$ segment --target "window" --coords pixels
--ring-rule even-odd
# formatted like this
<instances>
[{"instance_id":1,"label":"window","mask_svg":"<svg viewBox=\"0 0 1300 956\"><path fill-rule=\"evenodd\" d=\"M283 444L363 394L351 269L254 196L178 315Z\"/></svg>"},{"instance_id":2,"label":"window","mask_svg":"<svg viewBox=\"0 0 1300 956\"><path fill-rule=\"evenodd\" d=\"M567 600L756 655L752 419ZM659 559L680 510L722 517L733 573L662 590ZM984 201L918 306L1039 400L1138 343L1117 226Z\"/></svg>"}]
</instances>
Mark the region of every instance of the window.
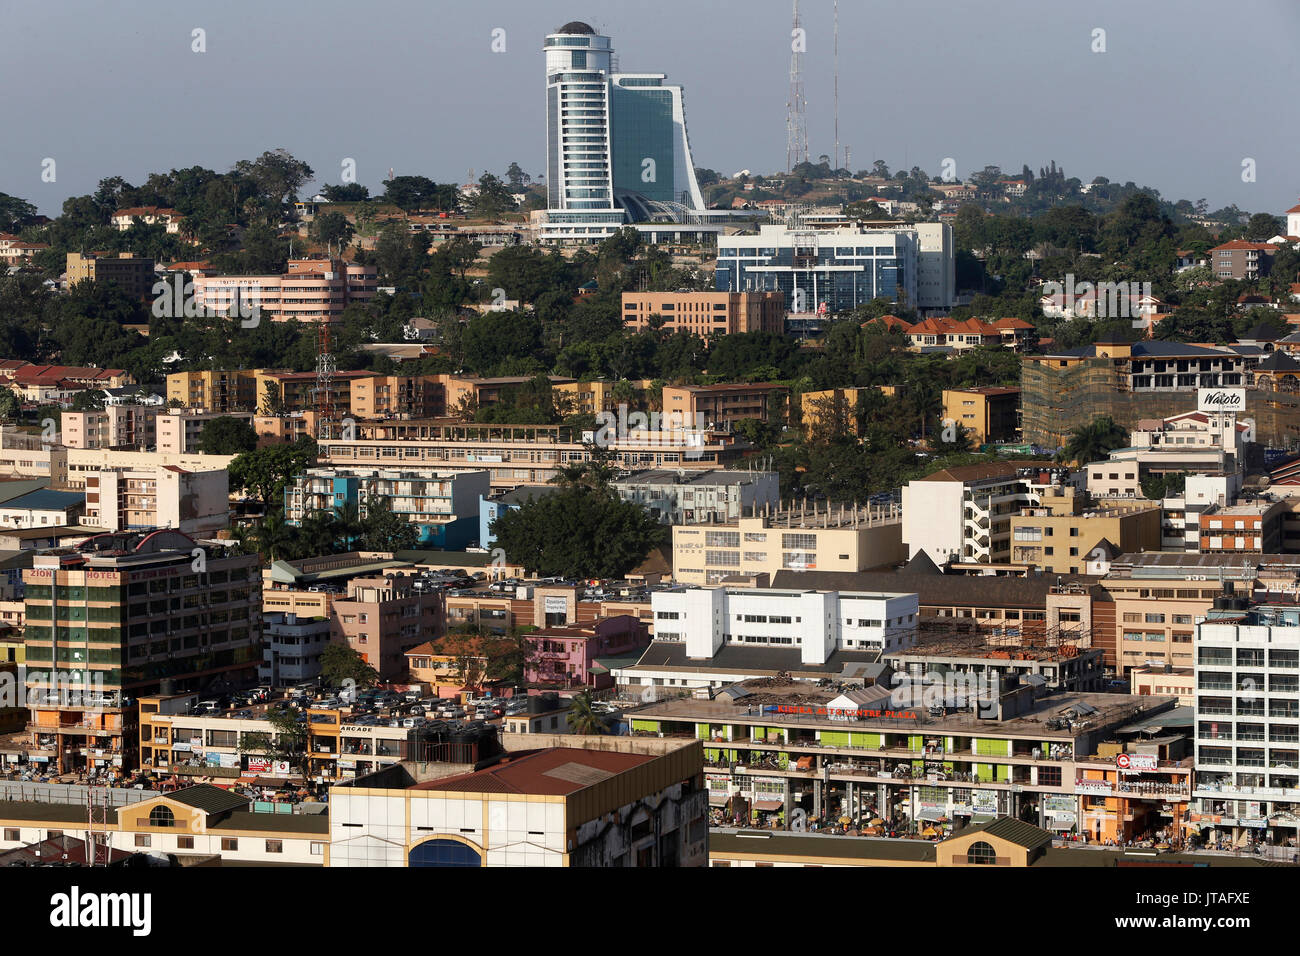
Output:
<instances>
[{"instance_id":1,"label":"window","mask_svg":"<svg viewBox=\"0 0 1300 956\"><path fill-rule=\"evenodd\" d=\"M159 805L152 809L149 816L149 825L153 827L171 827L175 825L175 820L174 815L171 809L163 805Z\"/></svg>"},{"instance_id":2,"label":"window","mask_svg":"<svg viewBox=\"0 0 1300 956\"><path fill-rule=\"evenodd\" d=\"M314 841L310 845L310 855L323 855L324 842Z\"/></svg>"},{"instance_id":3,"label":"window","mask_svg":"<svg viewBox=\"0 0 1300 956\"><path fill-rule=\"evenodd\" d=\"M275 840L269 839L265 841L265 851L268 853L283 853L283 844L281 840Z\"/></svg>"},{"instance_id":4,"label":"window","mask_svg":"<svg viewBox=\"0 0 1300 956\"><path fill-rule=\"evenodd\" d=\"M996 860L996 855L992 846L985 841L977 841L970 846L967 855L967 864L972 865L993 865Z\"/></svg>"},{"instance_id":5,"label":"window","mask_svg":"<svg viewBox=\"0 0 1300 956\"><path fill-rule=\"evenodd\" d=\"M18 828L4 828L4 840L10 842L20 840L20 832Z\"/></svg>"},{"instance_id":6,"label":"window","mask_svg":"<svg viewBox=\"0 0 1300 956\"><path fill-rule=\"evenodd\" d=\"M194 849L194 838L190 836L179 836L177 839L177 849Z\"/></svg>"},{"instance_id":7,"label":"window","mask_svg":"<svg viewBox=\"0 0 1300 956\"><path fill-rule=\"evenodd\" d=\"M134 838L134 845L137 847L149 847L151 844L151 837L147 834L136 834Z\"/></svg>"},{"instance_id":8,"label":"window","mask_svg":"<svg viewBox=\"0 0 1300 956\"><path fill-rule=\"evenodd\" d=\"M238 851L238 838L222 838L221 845L222 851Z\"/></svg>"}]
</instances>

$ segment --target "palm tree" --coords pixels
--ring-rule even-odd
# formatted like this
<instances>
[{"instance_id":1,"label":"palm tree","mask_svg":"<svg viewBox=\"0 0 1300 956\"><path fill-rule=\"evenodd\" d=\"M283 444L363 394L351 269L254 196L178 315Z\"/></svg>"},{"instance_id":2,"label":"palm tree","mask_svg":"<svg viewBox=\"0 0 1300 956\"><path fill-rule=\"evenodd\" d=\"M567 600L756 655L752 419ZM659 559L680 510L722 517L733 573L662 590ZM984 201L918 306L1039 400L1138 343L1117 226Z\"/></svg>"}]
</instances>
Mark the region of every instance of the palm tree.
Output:
<instances>
[{"instance_id":1,"label":"palm tree","mask_svg":"<svg viewBox=\"0 0 1300 956\"><path fill-rule=\"evenodd\" d=\"M1090 424L1077 426L1071 433L1061 453L1062 459L1083 465L1105 459L1113 449L1125 447L1129 440L1129 433L1109 416L1096 417Z\"/></svg>"},{"instance_id":2,"label":"palm tree","mask_svg":"<svg viewBox=\"0 0 1300 956\"><path fill-rule=\"evenodd\" d=\"M296 548L299 540L299 530L285 521L281 511L272 511L257 526L253 536L259 553L268 560L272 561L289 557Z\"/></svg>"},{"instance_id":3,"label":"palm tree","mask_svg":"<svg viewBox=\"0 0 1300 956\"><path fill-rule=\"evenodd\" d=\"M359 503L355 501L346 501L341 505L337 506L334 513L334 531L342 547L341 551L350 551L365 529Z\"/></svg>"},{"instance_id":4,"label":"palm tree","mask_svg":"<svg viewBox=\"0 0 1300 956\"><path fill-rule=\"evenodd\" d=\"M604 733L606 728L604 717L594 710L594 703L590 690L586 690L572 698L571 704L568 710L568 721L570 729L575 733L586 735L598 735Z\"/></svg>"}]
</instances>

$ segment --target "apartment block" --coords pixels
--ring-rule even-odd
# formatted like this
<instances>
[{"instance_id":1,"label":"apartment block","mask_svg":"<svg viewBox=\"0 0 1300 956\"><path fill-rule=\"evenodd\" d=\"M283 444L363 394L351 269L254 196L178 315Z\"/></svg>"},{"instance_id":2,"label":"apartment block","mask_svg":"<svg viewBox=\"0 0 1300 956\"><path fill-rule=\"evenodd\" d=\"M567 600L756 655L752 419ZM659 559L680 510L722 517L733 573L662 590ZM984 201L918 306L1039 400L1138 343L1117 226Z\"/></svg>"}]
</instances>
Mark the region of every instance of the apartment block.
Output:
<instances>
[{"instance_id":1,"label":"apartment block","mask_svg":"<svg viewBox=\"0 0 1300 956\"><path fill-rule=\"evenodd\" d=\"M226 313L237 300L259 303L263 317L273 321L295 321L313 323L337 321L349 303L369 301L379 288L376 267L323 258L319 259L292 259L287 262L287 272L281 275L239 276L206 275L202 271L193 273L194 295L199 305L211 311Z\"/></svg>"},{"instance_id":2,"label":"apartment block","mask_svg":"<svg viewBox=\"0 0 1300 956\"><path fill-rule=\"evenodd\" d=\"M120 253L116 255L83 254L70 252L66 256L66 282L69 287L86 280L101 284L115 283L123 293L133 299L151 298L155 280L155 264L152 258L137 257L130 253Z\"/></svg>"},{"instance_id":3,"label":"apartment block","mask_svg":"<svg viewBox=\"0 0 1300 956\"><path fill-rule=\"evenodd\" d=\"M621 498L642 505L665 524L725 524L779 506L779 475L775 472L720 470L687 473L664 470L637 471L611 483Z\"/></svg>"},{"instance_id":4,"label":"apartment block","mask_svg":"<svg viewBox=\"0 0 1300 956\"><path fill-rule=\"evenodd\" d=\"M319 678L321 672L321 656L330 639L331 625L325 616L300 618L295 613L265 613L263 617L264 642L262 663L259 667L259 683L275 688L287 688Z\"/></svg>"},{"instance_id":5,"label":"apartment block","mask_svg":"<svg viewBox=\"0 0 1300 956\"><path fill-rule=\"evenodd\" d=\"M1209 263L1216 277L1220 279L1255 280L1270 273L1273 259L1281 246L1266 242L1258 242L1238 239L1223 243L1208 250Z\"/></svg>"},{"instance_id":6,"label":"apartment block","mask_svg":"<svg viewBox=\"0 0 1300 956\"><path fill-rule=\"evenodd\" d=\"M157 443L157 418L166 410L160 406L138 405L109 405L99 411L65 411L61 412L60 435L62 444L68 448L84 449L115 448L142 450L154 450Z\"/></svg>"},{"instance_id":7,"label":"apartment block","mask_svg":"<svg viewBox=\"0 0 1300 956\"><path fill-rule=\"evenodd\" d=\"M963 389L945 389L942 393L943 419L964 427L973 444L1013 441L1017 438L1019 422L1019 404L1020 392L1018 388L979 387Z\"/></svg>"},{"instance_id":8,"label":"apartment block","mask_svg":"<svg viewBox=\"0 0 1300 956\"><path fill-rule=\"evenodd\" d=\"M190 471L174 466L165 465L149 469L103 469L85 476L86 524L113 532L168 528L196 535L211 534L228 526L230 513L228 472L224 470Z\"/></svg>"},{"instance_id":9,"label":"apartment block","mask_svg":"<svg viewBox=\"0 0 1300 956\"><path fill-rule=\"evenodd\" d=\"M445 386L440 375L375 375L368 377L359 377L351 382L349 401L351 414L359 418L431 418L446 415Z\"/></svg>"},{"instance_id":10,"label":"apartment block","mask_svg":"<svg viewBox=\"0 0 1300 956\"><path fill-rule=\"evenodd\" d=\"M1236 846L1253 836L1274 844L1296 839L1300 828L1300 612L1294 603L1258 603L1227 590L1196 628L1196 685L1195 798L1190 821L1207 838Z\"/></svg>"},{"instance_id":11,"label":"apartment block","mask_svg":"<svg viewBox=\"0 0 1300 956\"><path fill-rule=\"evenodd\" d=\"M599 690L612 687L610 668L619 659L639 656L650 642L647 626L632 615L617 615L583 623L575 623L546 627L528 634L527 640L533 651L525 668L525 681L531 685Z\"/></svg>"},{"instance_id":12,"label":"apartment block","mask_svg":"<svg viewBox=\"0 0 1300 956\"><path fill-rule=\"evenodd\" d=\"M1055 486L1044 491L1037 506L1024 508L1010 519L1013 562L1032 566L1050 573L1086 574L1086 564L1093 550L1107 543L1123 552L1135 552L1160 549L1162 534L1162 511L1156 504L1115 505L1103 507L1091 504L1084 493L1072 487Z\"/></svg>"},{"instance_id":13,"label":"apartment block","mask_svg":"<svg viewBox=\"0 0 1300 956\"><path fill-rule=\"evenodd\" d=\"M182 407L202 411L223 414L240 411L256 411L258 407L258 392L256 375L253 370L203 370L168 374L166 381L166 396L169 405L178 401Z\"/></svg>"},{"instance_id":14,"label":"apartment block","mask_svg":"<svg viewBox=\"0 0 1300 956\"><path fill-rule=\"evenodd\" d=\"M355 423L353 439L332 438L320 441L318 461L324 466L354 468L436 469L440 471L488 470L493 491L507 491L521 485L546 485L565 465L590 458L591 434L563 425L510 425L388 420ZM712 431L686 437L667 431L640 431L613 438L608 450L617 466L623 469L675 468L692 471L717 469L739 459L740 453L732 436Z\"/></svg>"},{"instance_id":15,"label":"apartment block","mask_svg":"<svg viewBox=\"0 0 1300 956\"><path fill-rule=\"evenodd\" d=\"M406 652L424 642L439 639L445 631L445 605L443 592L414 589L415 577L397 572L353 579L348 582L346 595L335 598L331 618L332 640L346 644L363 657L378 673L381 680L388 681L400 677L406 670Z\"/></svg>"},{"instance_id":16,"label":"apartment block","mask_svg":"<svg viewBox=\"0 0 1300 956\"><path fill-rule=\"evenodd\" d=\"M768 332L781 335L784 331L785 297L781 292L680 292L626 292L622 294L623 320L625 328L638 332L657 326L669 335L678 331L692 332L706 340L716 335L749 332Z\"/></svg>"},{"instance_id":17,"label":"apartment block","mask_svg":"<svg viewBox=\"0 0 1300 956\"><path fill-rule=\"evenodd\" d=\"M394 513L416 526L421 544L454 549L462 548L479 537L479 500L491 491L487 470L438 472L427 470L312 468L291 480L285 488L285 516L290 523L297 524L317 511L334 511L346 504L356 505L363 517L372 498L385 500Z\"/></svg>"},{"instance_id":18,"label":"apartment block","mask_svg":"<svg viewBox=\"0 0 1300 956\"><path fill-rule=\"evenodd\" d=\"M1067 469L1045 462L995 462L949 468L910 482L902 489L902 532L911 558L924 550L936 565L946 564L950 559L989 564L1006 563L1012 560L1011 523L1023 507L1041 504L1045 490L1053 486L1076 482Z\"/></svg>"},{"instance_id":19,"label":"apartment block","mask_svg":"<svg viewBox=\"0 0 1300 956\"><path fill-rule=\"evenodd\" d=\"M783 568L804 571L861 571L890 566L906 560L902 523L893 511L870 508L823 507L822 511L793 510L740 518L727 524L705 527L681 525L673 526L673 578L678 584L715 584L732 575L769 575L769 579Z\"/></svg>"},{"instance_id":20,"label":"apartment block","mask_svg":"<svg viewBox=\"0 0 1300 956\"><path fill-rule=\"evenodd\" d=\"M124 533L98 535L79 547L34 556L32 568L24 572L26 683L30 705L30 753L60 772L109 766L132 767L135 754L135 712L123 699L156 691L165 679L177 690L200 689L219 681L253 684L261 654L260 595L256 555L229 557L198 547L190 537L172 530L143 535Z\"/></svg>"},{"instance_id":21,"label":"apartment block","mask_svg":"<svg viewBox=\"0 0 1300 956\"><path fill-rule=\"evenodd\" d=\"M203 429L216 418L231 417L251 424L253 416L250 412L203 412L187 408L159 414L155 420L156 432L156 450L167 454L200 454Z\"/></svg>"},{"instance_id":22,"label":"apartment block","mask_svg":"<svg viewBox=\"0 0 1300 956\"><path fill-rule=\"evenodd\" d=\"M1200 550L1204 552L1253 552L1276 553L1282 550L1284 516L1290 513L1289 503L1281 501L1243 503L1209 508L1198 515L1200 531Z\"/></svg>"},{"instance_id":23,"label":"apartment block","mask_svg":"<svg viewBox=\"0 0 1300 956\"><path fill-rule=\"evenodd\" d=\"M744 418L781 425L786 421L784 407L789 391L785 386L767 383L697 386L664 386L662 390L662 413L675 416L673 420L681 422L704 422L708 428L728 428ZM772 403L774 397L782 406L781 411L773 417Z\"/></svg>"}]
</instances>

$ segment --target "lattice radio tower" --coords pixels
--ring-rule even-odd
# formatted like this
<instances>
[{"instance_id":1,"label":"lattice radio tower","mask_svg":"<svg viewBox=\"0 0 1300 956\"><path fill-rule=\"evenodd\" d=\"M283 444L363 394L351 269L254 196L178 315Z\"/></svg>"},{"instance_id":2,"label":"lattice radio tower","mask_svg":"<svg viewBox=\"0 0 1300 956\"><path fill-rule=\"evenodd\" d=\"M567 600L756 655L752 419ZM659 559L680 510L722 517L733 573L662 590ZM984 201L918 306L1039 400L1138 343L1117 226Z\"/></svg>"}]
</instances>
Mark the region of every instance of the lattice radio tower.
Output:
<instances>
[{"instance_id":1,"label":"lattice radio tower","mask_svg":"<svg viewBox=\"0 0 1300 956\"><path fill-rule=\"evenodd\" d=\"M806 102L803 92L802 69L802 51L804 47L804 36L800 24L798 0L793 0L792 52L790 70L790 89L787 107L787 172L791 172L795 164L808 161L808 151L806 121Z\"/></svg>"},{"instance_id":2,"label":"lattice radio tower","mask_svg":"<svg viewBox=\"0 0 1300 956\"><path fill-rule=\"evenodd\" d=\"M318 352L316 373L315 404L318 415L317 440L326 440L332 437L333 424L335 420L334 396L334 376L336 369L336 361L330 350L330 324L328 320L318 323Z\"/></svg>"}]
</instances>

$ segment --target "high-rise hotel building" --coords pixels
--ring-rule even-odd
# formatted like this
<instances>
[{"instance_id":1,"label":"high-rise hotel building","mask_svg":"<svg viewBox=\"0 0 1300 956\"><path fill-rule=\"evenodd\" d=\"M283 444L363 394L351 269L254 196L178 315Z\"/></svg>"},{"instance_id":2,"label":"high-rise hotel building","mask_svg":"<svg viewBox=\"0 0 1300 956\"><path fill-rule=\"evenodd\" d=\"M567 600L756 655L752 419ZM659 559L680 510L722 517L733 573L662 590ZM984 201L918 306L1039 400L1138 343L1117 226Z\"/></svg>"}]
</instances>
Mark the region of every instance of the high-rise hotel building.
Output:
<instances>
[{"instance_id":1,"label":"high-rise hotel building","mask_svg":"<svg viewBox=\"0 0 1300 956\"><path fill-rule=\"evenodd\" d=\"M629 222L681 222L704 208L689 148L681 87L665 83L666 74L617 72L612 42L585 23L573 21L547 36L544 43L547 99L547 171L548 209L540 236L547 240L598 241Z\"/></svg>"}]
</instances>

